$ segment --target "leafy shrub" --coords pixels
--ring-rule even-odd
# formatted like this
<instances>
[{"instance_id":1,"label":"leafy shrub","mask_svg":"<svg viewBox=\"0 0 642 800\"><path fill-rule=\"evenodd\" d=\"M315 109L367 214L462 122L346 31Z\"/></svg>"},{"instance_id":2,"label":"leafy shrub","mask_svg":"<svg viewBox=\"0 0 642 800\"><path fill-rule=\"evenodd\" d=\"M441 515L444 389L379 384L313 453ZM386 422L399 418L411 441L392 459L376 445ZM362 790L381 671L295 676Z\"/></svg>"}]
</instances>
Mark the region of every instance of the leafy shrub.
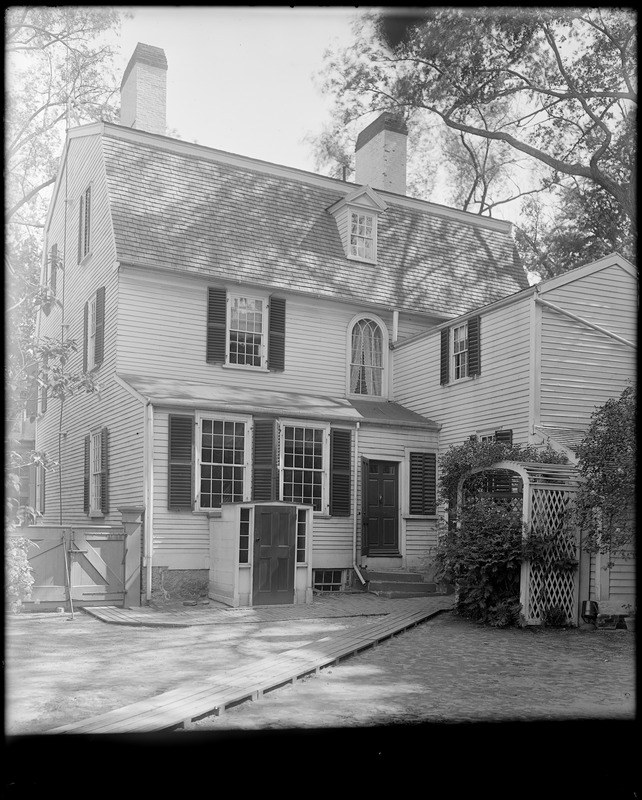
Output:
<instances>
[{"instance_id":1,"label":"leafy shrub","mask_svg":"<svg viewBox=\"0 0 642 800\"><path fill-rule=\"evenodd\" d=\"M6 607L13 613L18 612L23 602L30 599L34 579L32 570L28 562L28 548L30 543L26 538L15 536L6 536L5 541L5 597Z\"/></svg>"},{"instance_id":2,"label":"leafy shrub","mask_svg":"<svg viewBox=\"0 0 642 800\"><path fill-rule=\"evenodd\" d=\"M546 608L542 616L542 624L546 627L556 627L554 628L566 627L568 623L567 615L564 609L558 605L554 605Z\"/></svg>"},{"instance_id":3,"label":"leafy shrub","mask_svg":"<svg viewBox=\"0 0 642 800\"><path fill-rule=\"evenodd\" d=\"M487 620L487 624L491 626L503 628L516 626L520 624L520 617L522 606L518 598L499 601L488 609Z\"/></svg>"}]
</instances>

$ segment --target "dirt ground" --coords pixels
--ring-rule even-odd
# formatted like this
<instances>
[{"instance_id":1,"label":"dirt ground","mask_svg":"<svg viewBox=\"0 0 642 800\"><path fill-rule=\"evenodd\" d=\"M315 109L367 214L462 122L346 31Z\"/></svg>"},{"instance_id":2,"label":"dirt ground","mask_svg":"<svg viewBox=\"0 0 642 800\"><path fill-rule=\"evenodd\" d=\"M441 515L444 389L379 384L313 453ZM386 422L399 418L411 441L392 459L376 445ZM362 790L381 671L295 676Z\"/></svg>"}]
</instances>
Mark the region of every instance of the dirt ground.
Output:
<instances>
[{"instance_id":1,"label":"dirt ground","mask_svg":"<svg viewBox=\"0 0 642 800\"><path fill-rule=\"evenodd\" d=\"M632 720L635 716L635 636L626 631L487 629L448 614L444 614L401 635L325 669L317 675L267 693L258 701L239 704L220 716L209 716L192 723L191 731L270 730L355 727L401 723L595 719ZM230 666L238 666L377 619L360 617L303 620L257 624L219 624L175 629L110 625L78 611L72 620L69 614L21 614L7 620L5 641L5 731L6 735L36 734L155 695Z\"/></svg>"}]
</instances>

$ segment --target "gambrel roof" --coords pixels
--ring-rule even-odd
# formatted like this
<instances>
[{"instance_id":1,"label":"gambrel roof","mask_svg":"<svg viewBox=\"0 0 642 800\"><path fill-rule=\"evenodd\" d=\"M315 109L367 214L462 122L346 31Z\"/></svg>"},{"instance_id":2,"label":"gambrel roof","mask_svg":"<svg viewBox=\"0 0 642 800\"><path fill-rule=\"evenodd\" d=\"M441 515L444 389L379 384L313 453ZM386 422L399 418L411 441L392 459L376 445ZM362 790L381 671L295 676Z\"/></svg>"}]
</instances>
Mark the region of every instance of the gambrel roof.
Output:
<instances>
[{"instance_id":1,"label":"gambrel roof","mask_svg":"<svg viewBox=\"0 0 642 800\"><path fill-rule=\"evenodd\" d=\"M217 278L346 301L366 302L386 308L449 317L509 295L527 286L526 274L517 259L510 224L386 192L377 192L387 208L380 216L378 230L378 255L376 264L360 263L345 256L336 222L328 209L356 189L352 184L110 124L102 124L104 154L118 258L119 262L208 275Z\"/></svg>"}]
</instances>

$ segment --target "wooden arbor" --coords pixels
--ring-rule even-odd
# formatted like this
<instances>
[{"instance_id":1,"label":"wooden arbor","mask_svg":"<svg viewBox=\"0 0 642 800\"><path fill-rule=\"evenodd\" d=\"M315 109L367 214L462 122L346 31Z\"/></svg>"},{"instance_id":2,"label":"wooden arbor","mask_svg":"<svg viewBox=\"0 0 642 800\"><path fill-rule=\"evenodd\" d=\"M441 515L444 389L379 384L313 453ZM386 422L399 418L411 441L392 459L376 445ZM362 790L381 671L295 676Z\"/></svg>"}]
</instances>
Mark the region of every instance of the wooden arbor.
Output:
<instances>
[{"instance_id":1,"label":"wooden arbor","mask_svg":"<svg viewBox=\"0 0 642 800\"><path fill-rule=\"evenodd\" d=\"M557 607L563 610L569 623L578 624L579 572L575 566L579 559L579 538L576 529L563 525L580 482L574 465L552 464L532 462L500 461L490 466L473 468L460 479L458 490L458 518L466 495L466 482L475 474L484 473L483 489L476 488L477 495L491 496L510 505L515 509L520 505L525 529L550 539L551 545L541 563L523 562L520 577L520 599L526 624L541 624L547 609Z\"/></svg>"}]
</instances>

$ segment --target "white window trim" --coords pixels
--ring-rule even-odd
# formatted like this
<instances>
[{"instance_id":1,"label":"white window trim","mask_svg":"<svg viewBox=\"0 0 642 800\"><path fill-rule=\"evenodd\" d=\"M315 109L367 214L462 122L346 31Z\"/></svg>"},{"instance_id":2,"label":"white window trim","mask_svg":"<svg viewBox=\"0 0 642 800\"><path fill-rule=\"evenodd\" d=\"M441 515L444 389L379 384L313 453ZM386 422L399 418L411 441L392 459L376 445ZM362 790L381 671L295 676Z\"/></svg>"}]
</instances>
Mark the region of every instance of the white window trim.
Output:
<instances>
[{"instance_id":1,"label":"white window trim","mask_svg":"<svg viewBox=\"0 0 642 800\"><path fill-rule=\"evenodd\" d=\"M285 428L289 426L303 428L311 428L323 431L323 445L322 456L323 462L321 500L321 510L313 510L313 516L329 516L329 494L330 452L330 433L331 425L327 423L320 423L316 421L297 419L279 419L278 450L279 498L284 501L283 487L284 459L284 444ZM299 506L305 506L305 504L298 501L293 501Z\"/></svg>"},{"instance_id":2,"label":"white window trim","mask_svg":"<svg viewBox=\"0 0 642 800\"><path fill-rule=\"evenodd\" d=\"M245 293L232 291L228 290L226 298L226 323L225 362L222 366L227 368L254 371L268 371L268 367L267 363L268 357L269 311L269 294L259 292ZM263 312L261 336L261 348L260 357L261 361L260 365L241 364L231 363L230 357L231 311L234 298L242 298L250 300L259 300L263 302Z\"/></svg>"},{"instance_id":3,"label":"white window trim","mask_svg":"<svg viewBox=\"0 0 642 800\"><path fill-rule=\"evenodd\" d=\"M468 333L468 322L466 321L452 327L449 332L449 354L452 379L453 382L457 382L467 380L471 378L469 373L470 367L469 359L470 357L470 353ZM456 330L465 326L466 330L466 340L467 344L466 349L466 374L456 378L456 355L454 351L455 335L455 330Z\"/></svg>"},{"instance_id":4,"label":"white window trim","mask_svg":"<svg viewBox=\"0 0 642 800\"><path fill-rule=\"evenodd\" d=\"M251 423L251 417L233 414L219 414L215 412L196 412L196 440L195 444L196 458L195 472L196 494L195 513L210 513L220 511L220 507L201 507L201 462L202 440L202 424L203 420L243 423L245 427L245 441L243 466L244 470L243 491L243 499L239 502L248 502L251 498L250 490L251 478L251 461L253 433L253 427Z\"/></svg>"},{"instance_id":5,"label":"white window trim","mask_svg":"<svg viewBox=\"0 0 642 800\"><path fill-rule=\"evenodd\" d=\"M369 208L369 209L352 206L347 208L348 217L347 221L348 227L347 251L349 259L361 262L374 264L377 260L378 242L378 216L377 212ZM352 222L352 214L368 216L372 219L372 258L368 258L361 256L351 253Z\"/></svg>"},{"instance_id":6,"label":"white window trim","mask_svg":"<svg viewBox=\"0 0 642 800\"><path fill-rule=\"evenodd\" d=\"M347 328L346 341L346 396L350 398L365 400L372 399L376 400L387 399L389 395L389 373L388 369L389 363L389 334L386 326L382 319L375 314L365 312L356 315L352 318ZM370 319L377 323L381 329L383 338L383 362L381 395L371 395L355 393L351 392L352 340L352 334L354 326L362 319Z\"/></svg>"},{"instance_id":7,"label":"white window trim","mask_svg":"<svg viewBox=\"0 0 642 800\"><path fill-rule=\"evenodd\" d=\"M102 428L90 430L89 463L89 517L104 517L101 507L102 481ZM93 469L97 461L98 466L98 470ZM100 480L96 484L96 476L99 476Z\"/></svg>"},{"instance_id":8,"label":"white window trim","mask_svg":"<svg viewBox=\"0 0 642 800\"><path fill-rule=\"evenodd\" d=\"M87 353L87 370L90 371L94 368L95 364L96 334L96 324L97 296L95 292L88 302L87 333L86 351Z\"/></svg>"},{"instance_id":9,"label":"white window trim","mask_svg":"<svg viewBox=\"0 0 642 800\"><path fill-rule=\"evenodd\" d=\"M479 442L486 441L495 441L497 428L484 428L486 429L476 430L475 434Z\"/></svg>"}]
</instances>

